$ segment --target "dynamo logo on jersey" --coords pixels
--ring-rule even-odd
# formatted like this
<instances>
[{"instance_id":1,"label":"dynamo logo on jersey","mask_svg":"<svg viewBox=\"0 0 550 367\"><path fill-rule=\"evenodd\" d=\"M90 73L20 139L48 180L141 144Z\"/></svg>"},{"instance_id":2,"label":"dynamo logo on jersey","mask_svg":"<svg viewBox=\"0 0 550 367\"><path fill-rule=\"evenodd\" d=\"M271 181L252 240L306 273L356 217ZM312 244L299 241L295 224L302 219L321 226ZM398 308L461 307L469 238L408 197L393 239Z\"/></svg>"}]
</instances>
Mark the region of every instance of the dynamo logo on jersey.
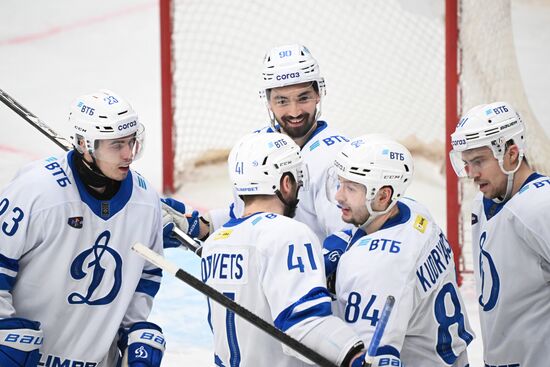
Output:
<instances>
[{"instance_id":1,"label":"dynamo logo on jersey","mask_svg":"<svg viewBox=\"0 0 550 367\"><path fill-rule=\"evenodd\" d=\"M77 281L84 280L83 284L90 284L85 295L75 292L71 293L68 297L69 304L104 305L112 302L116 297L120 290L122 282L122 260L118 252L108 246L111 233L107 230L100 234L92 247L85 250L76 256L71 265L70 272L71 277ZM112 286L110 290L107 294L96 294L97 289L105 289L104 282L112 282Z\"/></svg>"}]
</instances>

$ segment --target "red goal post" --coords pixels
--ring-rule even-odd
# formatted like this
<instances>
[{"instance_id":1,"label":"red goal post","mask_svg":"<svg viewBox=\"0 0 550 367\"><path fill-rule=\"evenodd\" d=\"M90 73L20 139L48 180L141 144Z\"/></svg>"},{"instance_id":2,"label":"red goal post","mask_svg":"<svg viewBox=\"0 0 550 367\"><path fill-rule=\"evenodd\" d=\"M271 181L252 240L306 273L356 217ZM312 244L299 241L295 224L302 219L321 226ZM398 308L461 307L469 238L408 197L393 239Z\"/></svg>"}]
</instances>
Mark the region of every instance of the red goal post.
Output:
<instances>
[{"instance_id":1,"label":"red goal post","mask_svg":"<svg viewBox=\"0 0 550 367\"><path fill-rule=\"evenodd\" d=\"M275 2L252 0L227 1L223 0L160 0L161 37L163 145L163 188L165 192L174 192L199 163L224 156L238 137L268 123L266 109L258 97L263 53L272 46L290 43L304 43L318 61L327 85L327 95L323 100L323 118L333 127L351 137L370 132L385 132L404 142L416 157L421 155L442 163L446 180L446 232L460 271L471 270L471 256L465 256L461 246L468 241L469 199L462 199L473 192L469 184L458 182L448 161L449 136L462 112L478 104L507 99L521 113L528 126L528 142L531 150L549 149L545 136L530 109L524 93L516 61L511 22L511 5L509 0L352 0L341 2L330 0L282 0ZM531 163L545 173L544 163L528 152Z\"/></svg>"}]
</instances>

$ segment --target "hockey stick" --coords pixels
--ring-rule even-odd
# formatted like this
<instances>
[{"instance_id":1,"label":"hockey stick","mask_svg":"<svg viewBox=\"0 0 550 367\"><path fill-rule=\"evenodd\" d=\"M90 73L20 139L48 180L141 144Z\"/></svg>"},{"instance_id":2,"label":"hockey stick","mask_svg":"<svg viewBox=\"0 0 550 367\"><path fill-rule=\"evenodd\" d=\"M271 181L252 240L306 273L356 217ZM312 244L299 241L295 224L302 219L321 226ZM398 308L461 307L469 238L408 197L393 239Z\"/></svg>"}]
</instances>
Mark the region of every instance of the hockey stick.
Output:
<instances>
[{"instance_id":1,"label":"hockey stick","mask_svg":"<svg viewBox=\"0 0 550 367\"><path fill-rule=\"evenodd\" d=\"M66 152L74 148L68 140L57 133L39 118L28 110L2 89L0 89L0 100L7 106L44 135ZM181 242L183 247L192 251L200 257L202 251L200 242L192 238L175 226L173 231L178 240Z\"/></svg>"},{"instance_id":2,"label":"hockey stick","mask_svg":"<svg viewBox=\"0 0 550 367\"><path fill-rule=\"evenodd\" d=\"M8 94L4 90L0 89L0 100L7 106L47 137L57 145L65 151L72 149L72 144L66 139L57 133L36 116L20 104Z\"/></svg>"},{"instance_id":3,"label":"hockey stick","mask_svg":"<svg viewBox=\"0 0 550 367\"><path fill-rule=\"evenodd\" d=\"M175 236L182 244L180 247L183 247L189 250L194 252L197 256L201 257L202 251L202 241L193 238L184 232L175 225L172 231Z\"/></svg>"},{"instance_id":4,"label":"hockey stick","mask_svg":"<svg viewBox=\"0 0 550 367\"><path fill-rule=\"evenodd\" d=\"M223 295L215 289L204 283L158 254L140 243L136 243L132 249L150 262L164 270L174 275L179 279L200 292L241 317L279 341L293 349L320 366L334 367L337 366L314 350L306 346L275 327L247 309Z\"/></svg>"},{"instance_id":5,"label":"hockey stick","mask_svg":"<svg viewBox=\"0 0 550 367\"><path fill-rule=\"evenodd\" d=\"M373 336L369 345L365 359L364 367L371 367L375 357L382 337L387 323L395 302L395 298L391 295L387 297L386 302L383 308L381 317L374 331Z\"/></svg>"}]
</instances>

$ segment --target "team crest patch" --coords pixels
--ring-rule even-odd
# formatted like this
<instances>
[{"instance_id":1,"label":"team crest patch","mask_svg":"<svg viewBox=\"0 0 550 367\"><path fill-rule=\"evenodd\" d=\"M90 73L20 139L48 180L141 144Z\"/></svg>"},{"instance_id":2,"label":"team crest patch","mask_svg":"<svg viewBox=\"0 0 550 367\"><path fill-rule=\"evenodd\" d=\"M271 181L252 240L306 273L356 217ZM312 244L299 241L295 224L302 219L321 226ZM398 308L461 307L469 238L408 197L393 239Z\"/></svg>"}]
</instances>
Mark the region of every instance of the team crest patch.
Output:
<instances>
[{"instance_id":1,"label":"team crest patch","mask_svg":"<svg viewBox=\"0 0 550 367\"><path fill-rule=\"evenodd\" d=\"M428 222L426 218L420 215L417 215L417 216L414 223L414 228L421 232L422 233L424 233L427 227Z\"/></svg>"},{"instance_id":2,"label":"team crest patch","mask_svg":"<svg viewBox=\"0 0 550 367\"><path fill-rule=\"evenodd\" d=\"M215 235L213 240L219 240L228 238L231 234L233 230L231 229L226 229L228 230L224 230L220 231Z\"/></svg>"},{"instance_id":3,"label":"team crest patch","mask_svg":"<svg viewBox=\"0 0 550 367\"><path fill-rule=\"evenodd\" d=\"M71 217L69 218L68 219L68 225L74 228L79 229L83 227L83 217Z\"/></svg>"}]
</instances>

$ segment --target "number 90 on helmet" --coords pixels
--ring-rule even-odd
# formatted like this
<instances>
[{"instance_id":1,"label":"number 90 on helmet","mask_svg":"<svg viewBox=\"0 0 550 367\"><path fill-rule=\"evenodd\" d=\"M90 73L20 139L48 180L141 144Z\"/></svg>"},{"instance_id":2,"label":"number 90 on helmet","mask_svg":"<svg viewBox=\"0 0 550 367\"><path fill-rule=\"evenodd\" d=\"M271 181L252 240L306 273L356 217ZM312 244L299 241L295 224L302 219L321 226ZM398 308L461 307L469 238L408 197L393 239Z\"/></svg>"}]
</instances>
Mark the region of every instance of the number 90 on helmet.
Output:
<instances>
[{"instance_id":1,"label":"number 90 on helmet","mask_svg":"<svg viewBox=\"0 0 550 367\"><path fill-rule=\"evenodd\" d=\"M275 195L280 189L280 180L284 173L288 172L292 174L298 185L303 186L307 180L307 170L301 159L300 149L289 136L279 133L253 133L245 136L235 144L229 155L228 162L229 176L238 195Z\"/></svg>"},{"instance_id":2,"label":"number 90 on helmet","mask_svg":"<svg viewBox=\"0 0 550 367\"><path fill-rule=\"evenodd\" d=\"M352 139L337 155L328 176L327 189L327 195L330 200L335 201L335 195L339 186L338 177L364 185L366 189L366 205L370 213L373 213L371 202L382 187L390 186L393 190L390 205L380 215L390 210L404 194L411 181L414 169L412 156L408 149L385 134L369 134Z\"/></svg>"},{"instance_id":3,"label":"number 90 on helmet","mask_svg":"<svg viewBox=\"0 0 550 367\"><path fill-rule=\"evenodd\" d=\"M259 92L261 94L270 89L308 82L317 82L320 91L320 95L324 95L324 79L320 73L319 65L306 46L295 44L282 46L274 47L267 52L264 59L262 75L263 79L263 89Z\"/></svg>"},{"instance_id":4,"label":"number 90 on helmet","mask_svg":"<svg viewBox=\"0 0 550 367\"><path fill-rule=\"evenodd\" d=\"M135 160L139 158L143 150L144 140L145 135L144 131L144 127L139 121L138 116L129 103L117 94L109 90L104 89L99 91L81 96L73 102L70 109L69 120L73 129L73 134L72 138L74 147L81 153L87 152L95 158L101 159L106 156L98 157L99 142L103 140L123 139L133 135L136 139L132 139L129 143L132 150L132 159Z\"/></svg>"},{"instance_id":5,"label":"number 90 on helmet","mask_svg":"<svg viewBox=\"0 0 550 367\"><path fill-rule=\"evenodd\" d=\"M305 83L312 83L314 89L320 97L316 107L316 111L315 118L318 119L321 114L321 105L322 99L326 92L324 79L321 75L318 63L305 45L296 44L280 46L268 50L264 57L262 76L263 81L260 95L266 106L272 125L276 124L275 117L271 110L269 102L270 89Z\"/></svg>"}]
</instances>

